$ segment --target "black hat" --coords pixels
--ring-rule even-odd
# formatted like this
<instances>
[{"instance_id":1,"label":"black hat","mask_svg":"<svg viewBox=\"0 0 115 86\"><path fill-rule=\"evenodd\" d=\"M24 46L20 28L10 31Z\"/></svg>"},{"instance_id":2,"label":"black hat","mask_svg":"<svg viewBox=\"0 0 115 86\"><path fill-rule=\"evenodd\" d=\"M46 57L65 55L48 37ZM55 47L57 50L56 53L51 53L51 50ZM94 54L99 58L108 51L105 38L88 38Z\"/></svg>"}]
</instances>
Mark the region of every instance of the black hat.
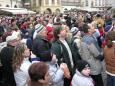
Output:
<instances>
[{"instance_id":1,"label":"black hat","mask_svg":"<svg viewBox=\"0 0 115 86\"><path fill-rule=\"evenodd\" d=\"M80 73L84 68L86 68L91 66L88 64L89 63L83 60L79 60L78 62L77 60L77 68Z\"/></svg>"}]
</instances>

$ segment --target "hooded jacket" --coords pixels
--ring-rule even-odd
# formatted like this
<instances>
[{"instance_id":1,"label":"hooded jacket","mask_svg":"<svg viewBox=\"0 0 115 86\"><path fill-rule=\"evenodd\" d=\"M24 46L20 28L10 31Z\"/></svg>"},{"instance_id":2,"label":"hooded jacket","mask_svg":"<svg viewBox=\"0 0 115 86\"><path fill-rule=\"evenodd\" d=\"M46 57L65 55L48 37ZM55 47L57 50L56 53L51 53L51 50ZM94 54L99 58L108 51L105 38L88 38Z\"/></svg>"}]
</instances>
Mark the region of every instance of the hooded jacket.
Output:
<instances>
[{"instance_id":1,"label":"hooded jacket","mask_svg":"<svg viewBox=\"0 0 115 86\"><path fill-rule=\"evenodd\" d=\"M82 75L77 69L76 72L73 77L71 84L73 86L94 86L92 78L89 76L89 77Z\"/></svg>"}]
</instances>

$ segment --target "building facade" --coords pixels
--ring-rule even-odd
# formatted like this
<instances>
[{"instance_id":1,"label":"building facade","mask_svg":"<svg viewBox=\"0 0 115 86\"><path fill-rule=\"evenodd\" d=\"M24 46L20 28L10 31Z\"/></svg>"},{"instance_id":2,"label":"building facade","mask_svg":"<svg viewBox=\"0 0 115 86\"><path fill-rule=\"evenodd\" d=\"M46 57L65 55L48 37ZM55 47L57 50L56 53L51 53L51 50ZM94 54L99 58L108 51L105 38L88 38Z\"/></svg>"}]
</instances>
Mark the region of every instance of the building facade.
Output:
<instances>
[{"instance_id":1,"label":"building facade","mask_svg":"<svg viewBox=\"0 0 115 86\"><path fill-rule=\"evenodd\" d=\"M112 5L112 0L82 0L83 7L96 8L101 9L99 10L103 10L107 9L107 8L112 6L111 3ZM114 0L113 1L115 2Z\"/></svg>"},{"instance_id":2,"label":"building facade","mask_svg":"<svg viewBox=\"0 0 115 86\"><path fill-rule=\"evenodd\" d=\"M91 0L93 1L91 2L95 4L92 4L92 7L98 8L102 10L104 10L111 6L111 0Z\"/></svg>"},{"instance_id":3,"label":"building facade","mask_svg":"<svg viewBox=\"0 0 115 86\"><path fill-rule=\"evenodd\" d=\"M31 0L31 9L37 12L44 13L60 13L61 11L61 0Z\"/></svg>"},{"instance_id":4,"label":"building facade","mask_svg":"<svg viewBox=\"0 0 115 86\"><path fill-rule=\"evenodd\" d=\"M21 4L21 0L0 0L0 7L14 7L15 8L23 6Z\"/></svg>"},{"instance_id":5,"label":"building facade","mask_svg":"<svg viewBox=\"0 0 115 86\"><path fill-rule=\"evenodd\" d=\"M81 6L81 0L61 0L62 6Z\"/></svg>"},{"instance_id":6,"label":"building facade","mask_svg":"<svg viewBox=\"0 0 115 86\"><path fill-rule=\"evenodd\" d=\"M62 6L63 11L74 9L78 7L82 7L82 0L61 0Z\"/></svg>"},{"instance_id":7,"label":"building facade","mask_svg":"<svg viewBox=\"0 0 115 86\"><path fill-rule=\"evenodd\" d=\"M115 9L115 0L111 0L111 4L113 8L114 7Z\"/></svg>"}]
</instances>

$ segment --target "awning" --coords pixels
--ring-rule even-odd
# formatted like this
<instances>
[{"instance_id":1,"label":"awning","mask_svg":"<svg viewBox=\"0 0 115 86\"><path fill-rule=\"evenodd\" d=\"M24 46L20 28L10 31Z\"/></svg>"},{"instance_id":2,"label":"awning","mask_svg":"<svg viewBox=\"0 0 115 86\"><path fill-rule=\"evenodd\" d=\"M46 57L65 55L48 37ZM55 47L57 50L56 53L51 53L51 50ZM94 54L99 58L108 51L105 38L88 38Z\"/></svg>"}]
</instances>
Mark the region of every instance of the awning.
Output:
<instances>
[{"instance_id":1,"label":"awning","mask_svg":"<svg viewBox=\"0 0 115 86\"><path fill-rule=\"evenodd\" d=\"M19 8L21 9L17 8L12 8L8 9L0 9L0 10L8 13L8 12L15 15L16 14L36 14L36 12L28 10L24 8Z\"/></svg>"},{"instance_id":2,"label":"awning","mask_svg":"<svg viewBox=\"0 0 115 86\"><path fill-rule=\"evenodd\" d=\"M87 7L84 7L80 8L81 10L91 12L103 11L104 10L100 10L97 8L91 8Z\"/></svg>"},{"instance_id":3,"label":"awning","mask_svg":"<svg viewBox=\"0 0 115 86\"><path fill-rule=\"evenodd\" d=\"M0 9L3 11L9 12L13 14L28 14L27 10L14 10L4 9Z\"/></svg>"},{"instance_id":4,"label":"awning","mask_svg":"<svg viewBox=\"0 0 115 86\"><path fill-rule=\"evenodd\" d=\"M28 14L36 14L36 12L29 10L28 9Z\"/></svg>"}]
</instances>

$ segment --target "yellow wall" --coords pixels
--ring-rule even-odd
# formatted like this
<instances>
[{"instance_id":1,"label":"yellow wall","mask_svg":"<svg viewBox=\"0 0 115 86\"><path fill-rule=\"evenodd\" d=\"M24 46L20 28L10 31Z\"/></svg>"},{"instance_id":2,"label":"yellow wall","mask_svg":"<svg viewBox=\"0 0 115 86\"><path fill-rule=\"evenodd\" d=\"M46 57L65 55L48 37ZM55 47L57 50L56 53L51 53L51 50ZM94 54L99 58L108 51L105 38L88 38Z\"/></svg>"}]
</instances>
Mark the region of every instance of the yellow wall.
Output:
<instances>
[{"instance_id":1,"label":"yellow wall","mask_svg":"<svg viewBox=\"0 0 115 86\"><path fill-rule=\"evenodd\" d=\"M49 4L44 3L45 0L40 0L41 1L41 7L39 3L40 3L39 0L31 0L31 2L32 4L31 4L31 9L38 12L39 11L40 13L44 13L46 11L47 8L50 8L51 9L52 13L56 12L56 9L59 9L61 12L62 8L61 8L61 3L60 4L57 4L57 3L56 4L55 3L54 4L50 4L50 7ZM54 2L56 1L54 0ZM60 0L59 0L61 2ZM33 2L33 1L35 1ZM33 3L35 3L33 4ZM49 1L49 0L48 0ZM36 3L35 2L36 2ZM36 5L36 6L35 6Z\"/></svg>"}]
</instances>

